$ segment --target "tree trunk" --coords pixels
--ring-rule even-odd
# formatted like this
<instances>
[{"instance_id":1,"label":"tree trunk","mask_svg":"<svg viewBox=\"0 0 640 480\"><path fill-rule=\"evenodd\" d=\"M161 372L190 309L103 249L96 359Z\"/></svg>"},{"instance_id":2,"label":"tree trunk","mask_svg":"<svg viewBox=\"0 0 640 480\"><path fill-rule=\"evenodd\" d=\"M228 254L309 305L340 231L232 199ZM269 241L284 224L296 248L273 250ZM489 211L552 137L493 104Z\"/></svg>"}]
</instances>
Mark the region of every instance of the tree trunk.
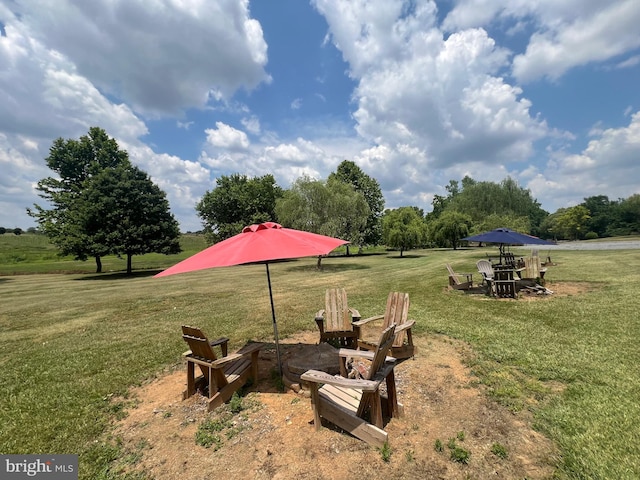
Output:
<instances>
[{"instance_id":1,"label":"tree trunk","mask_svg":"<svg viewBox=\"0 0 640 480\"><path fill-rule=\"evenodd\" d=\"M320 270L321 268L321 264L322 256L318 256L317 265L317 269Z\"/></svg>"},{"instance_id":2,"label":"tree trunk","mask_svg":"<svg viewBox=\"0 0 640 480\"><path fill-rule=\"evenodd\" d=\"M102 266L101 257L98 255L97 255L93 258L95 258L96 266L96 273L102 273Z\"/></svg>"},{"instance_id":3,"label":"tree trunk","mask_svg":"<svg viewBox=\"0 0 640 480\"><path fill-rule=\"evenodd\" d=\"M128 253L127 256L127 273L129 276L132 272L132 254Z\"/></svg>"}]
</instances>

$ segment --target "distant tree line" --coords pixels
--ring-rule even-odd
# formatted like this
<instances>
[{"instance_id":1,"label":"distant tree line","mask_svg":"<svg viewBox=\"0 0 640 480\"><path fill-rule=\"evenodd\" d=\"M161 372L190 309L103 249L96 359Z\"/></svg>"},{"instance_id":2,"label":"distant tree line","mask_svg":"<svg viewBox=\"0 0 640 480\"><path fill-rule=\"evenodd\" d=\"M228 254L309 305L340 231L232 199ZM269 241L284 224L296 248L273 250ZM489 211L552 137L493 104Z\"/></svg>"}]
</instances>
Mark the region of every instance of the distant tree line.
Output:
<instances>
[{"instance_id":1,"label":"distant tree line","mask_svg":"<svg viewBox=\"0 0 640 480\"><path fill-rule=\"evenodd\" d=\"M540 227L541 232L548 237L573 240L582 239L591 239L615 236L622 236L640 233L640 194L635 194L625 199L611 200L605 195L594 196L585 198L583 203L569 208L560 208L554 213L545 218Z\"/></svg>"},{"instance_id":2,"label":"distant tree line","mask_svg":"<svg viewBox=\"0 0 640 480\"><path fill-rule=\"evenodd\" d=\"M15 235L20 235L24 233L24 231L20 228L10 228L0 227L0 235L3 235L7 233L11 233Z\"/></svg>"},{"instance_id":3,"label":"distant tree line","mask_svg":"<svg viewBox=\"0 0 640 480\"><path fill-rule=\"evenodd\" d=\"M352 161L345 160L324 180L301 176L287 190L280 187L271 174L252 178L239 173L217 177L214 188L204 194L194 207L203 224L203 231L211 244L238 234L244 226L274 220L283 226L346 239L357 249L381 245L403 252L418 247L459 247L464 237L501 227L506 227L545 238L575 240L640 233L640 194L614 201L603 195L586 198L580 205L560 209L552 214L546 212L528 190L509 177L498 183L475 180L466 175L460 182L451 179L444 195L435 195L429 213L414 205L387 210L379 184ZM39 223L32 233L43 233L65 254L81 260L95 258L97 272L101 271L101 257L111 254L127 256L127 271L131 271L131 256L154 252L170 254L180 251L178 223L170 212L166 195L150 179L146 173L130 163L128 156L104 130L94 127L78 140L60 138L55 140L45 161L56 175L41 180L36 187L51 209L35 205L27 211ZM0 233L22 234L22 229L2 229Z\"/></svg>"}]
</instances>

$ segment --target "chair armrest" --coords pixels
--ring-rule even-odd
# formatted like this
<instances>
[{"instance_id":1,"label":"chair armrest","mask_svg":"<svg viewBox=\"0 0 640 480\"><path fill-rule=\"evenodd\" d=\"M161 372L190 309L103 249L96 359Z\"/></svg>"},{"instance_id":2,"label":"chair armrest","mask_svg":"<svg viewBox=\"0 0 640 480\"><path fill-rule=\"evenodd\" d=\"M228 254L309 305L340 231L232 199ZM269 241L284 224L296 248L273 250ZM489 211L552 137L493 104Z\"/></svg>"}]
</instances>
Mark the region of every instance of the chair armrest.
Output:
<instances>
[{"instance_id":1,"label":"chair armrest","mask_svg":"<svg viewBox=\"0 0 640 480\"><path fill-rule=\"evenodd\" d=\"M229 338L223 337L222 337L215 340L209 342L212 348L218 345L221 349L221 353L224 358L227 355Z\"/></svg>"},{"instance_id":2,"label":"chair armrest","mask_svg":"<svg viewBox=\"0 0 640 480\"><path fill-rule=\"evenodd\" d=\"M223 368L228 363L243 358L248 358L255 354L262 348L262 344L258 343L253 343L247 345L237 352L212 361L193 356L191 349L181 354L186 358L190 357L190 361L213 368Z\"/></svg>"},{"instance_id":3,"label":"chair armrest","mask_svg":"<svg viewBox=\"0 0 640 480\"><path fill-rule=\"evenodd\" d=\"M229 338L223 337L217 339L209 342L212 347L215 346L225 344L229 342Z\"/></svg>"},{"instance_id":4,"label":"chair armrest","mask_svg":"<svg viewBox=\"0 0 640 480\"><path fill-rule=\"evenodd\" d=\"M244 356L250 355L257 351L261 350L263 346L263 344L259 342L251 342L253 343L249 343L241 348L236 353L241 355Z\"/></svg>"},{"instance_id":5,"label":"chair armrest","mask_svg":"<svg viewBox=\"0 0 640 480\"><path fill-rule=\"evenodd\" d=\"M315 315L315 320L316 322L321 321L323 321L324 317L325 310L323 309L321 310L319 310Z\"/></svg>"},{"instance_id":6,"label":"chair armrest","mask_svg":"<svg viewBox=\"0 0 640 480\"><path fill-rule=\"evenodd\" d=\"M384 314L380 315L376 315L376 316L361 320L357 321L358 322L353 322L353 325L357 326L361 326L371 321L376 320L382 319L384 318Z\"/></svg>"},{"instance_id":7,"label":"chair armrest","mask_svg":"<svg viewBox=\"0 0 640 480\"><path fill-rule=\"evenodd\" d=\"M352 318L352 323L356 321L360 321L361 317L359 311L351 307L349 307L349 311L351 312Z\"/></svg>"},{"instance_id":8,"label":"chair armrest","mask_svg":"<svg viewBox=\"0 0 640 480\"><path fill-rule=\"evenodd\" d=\"M338 352L339 356L344 358L349 357L354 357L363 358L367 360L373 360L376 352L372 351L364 350L357 350L344 348L340 348ZM384 361L391 362L396 362L396 359L394 357L386 356Z\"/></svg>"},{"instance_id":9,"label":"chair armrest","mask_svg":"<svg viewBox=\"0 0 640 480\"><path fill-rule=\"evenodd\" d=\"M379 387L381 381L375 381L359 379L350 379L339 376L334 376L322 371L313 370L309 370L301 375L301 380L304 381L314 383L328 384L341 387L359 389L366 392L375 392Z\"/></svg>"},{"instance_id":10,"label":"chair armrest","mask_svg":"<svg viewBox=\"0 0 640 480\"><path fill-rule=\"evenodd\" d=\"M411 328L416 323L415 320L408 320L408 321L399 326L395 329L395 333L397 334L399 332L404 331Z\"/></svg>"},{"instance_id":11,"label":"chair armrest","mask_svg":"<svg viewBox=\"0 0 640 480\"><path fill-rule=\"evenodd\" d=\"M226 364L232 361L234 361L244 357L245 355L237 353L233 353L226 356L211 362L211 366L214 368L220 368L224 366Z\"/></svg>"}]
</instances>

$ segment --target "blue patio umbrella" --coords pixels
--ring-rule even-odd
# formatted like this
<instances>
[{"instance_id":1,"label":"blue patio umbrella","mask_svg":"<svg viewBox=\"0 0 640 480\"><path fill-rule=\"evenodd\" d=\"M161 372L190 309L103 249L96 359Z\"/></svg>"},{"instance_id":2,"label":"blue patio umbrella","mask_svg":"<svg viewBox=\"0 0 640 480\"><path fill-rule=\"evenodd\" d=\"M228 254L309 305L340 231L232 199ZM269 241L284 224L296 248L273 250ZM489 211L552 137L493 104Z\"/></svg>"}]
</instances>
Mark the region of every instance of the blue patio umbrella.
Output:
<instances>
[{"instance_id":1,"label":"blue patio umbrella","mask_svg":"<svg viewBox=\"0 0 640 480\"><path fill-rule=\"evenodd\" d=\"M505 245L553 245L556 243L531 235L522 233L503 227L491 231L464 238L461 240L489 243L495 243L500 245L499 248L502 254Z\"/></svg>"}]
</instances>

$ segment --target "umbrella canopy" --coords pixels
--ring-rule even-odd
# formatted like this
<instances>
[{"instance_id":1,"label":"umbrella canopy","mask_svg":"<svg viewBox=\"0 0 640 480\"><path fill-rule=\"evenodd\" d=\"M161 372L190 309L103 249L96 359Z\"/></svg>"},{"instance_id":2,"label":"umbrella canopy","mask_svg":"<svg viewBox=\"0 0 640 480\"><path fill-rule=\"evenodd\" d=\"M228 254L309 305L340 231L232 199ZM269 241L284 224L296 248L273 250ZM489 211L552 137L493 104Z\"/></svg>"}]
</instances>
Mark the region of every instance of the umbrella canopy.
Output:
<instances>
[{"instance_id":1,"label":"umbrella canopy","mask_svg":"<svg viewBox=\"0 0 640 480\"><path fill-rule=\"evenodd\" d=\"M279 349L277 325L268 263L272 261L327 254L337 247L350 242L344 240L303 231L285 228L275 222L267 222L261 224L248 226L243 229L241 233L215 244L200 252L155 275L159 277L211 268L238 265L250 263L265 263L269 290L278 366L281 374L280 353Z\"/></svg>"},{"instance_id":2,"label":"umbrella canopy","mask_svg":"<svg viewBox=\"0 0 640 480\"><path fill-rule=\"evenodd\" d=\"M527 234L525 234L503 227L488 232L464 238L461 240L491 243L497 243L503 245L528 245L532 244L537 245L552 245L555 243Z\"/></svg>"},{"instance_id":3,"label":"umbrella canopy","mask_svg":"<svg viewBox=\"0 0 640 480\"><path fill-rule=\"evenodd\" d=\"M461 239L463 240L490 243L495 243L499 244L500 255L502 260L505 245L554 245L555 243L527 234L522 233L503 227L491 231L468 237Z\"/></svg>"}]
</instances>

